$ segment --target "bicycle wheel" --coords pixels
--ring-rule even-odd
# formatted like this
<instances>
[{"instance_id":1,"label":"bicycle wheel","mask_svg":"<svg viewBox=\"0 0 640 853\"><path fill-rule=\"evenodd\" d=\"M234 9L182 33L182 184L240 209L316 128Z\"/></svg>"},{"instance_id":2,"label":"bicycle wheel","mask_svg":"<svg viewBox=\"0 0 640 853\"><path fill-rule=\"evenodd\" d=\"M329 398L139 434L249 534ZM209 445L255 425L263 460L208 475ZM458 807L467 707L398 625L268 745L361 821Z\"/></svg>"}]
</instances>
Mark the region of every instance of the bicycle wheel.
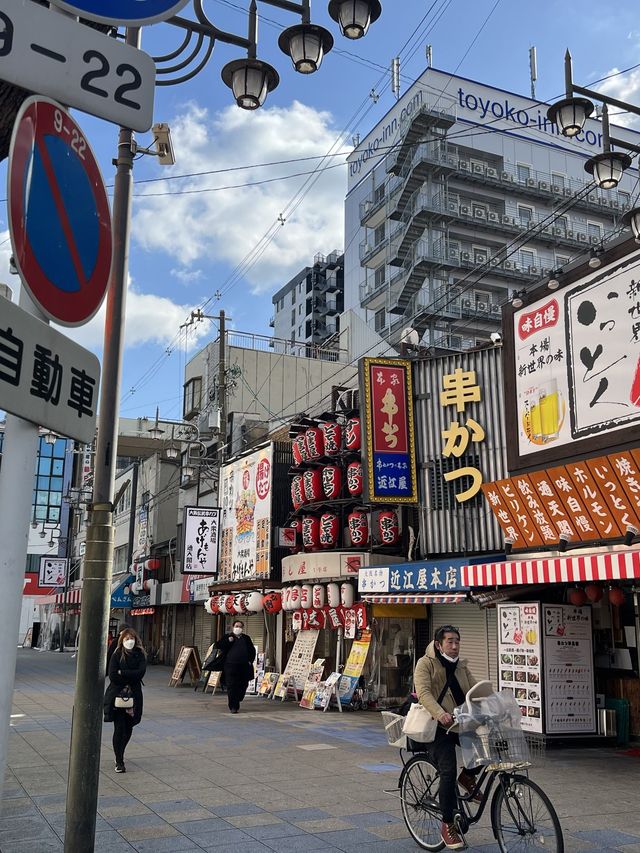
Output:
<instances>
[{"instance_id":1,"label":"bicycle wheel","mask_svg":"<svg viewBox=\"0 0 640 853\"><path fill-rule=\"evenodd\" d=\"M511 853L515 851L541 849L550 853L564 853L563 835L557 814L548 797L540 787L525 776L512 775L506 779L502 778L493 798L491 806L491 819L493 832L502 853Z\"/></svg>"},{"instance_id":2,"label":"bicycle wheel","mask_svg":"<svg viewBox=\"0 0 640 853\"><path fill-rule=\"evenodd\" d=\"M442 850L445 845L441 836L441 827L442 817L438 800L439 778L437 771L425 755L415 755L404 767L400 780L401 803L403 816L408 830L417 844L424 849L432 851Z\"/></svg>"}]
</instances>

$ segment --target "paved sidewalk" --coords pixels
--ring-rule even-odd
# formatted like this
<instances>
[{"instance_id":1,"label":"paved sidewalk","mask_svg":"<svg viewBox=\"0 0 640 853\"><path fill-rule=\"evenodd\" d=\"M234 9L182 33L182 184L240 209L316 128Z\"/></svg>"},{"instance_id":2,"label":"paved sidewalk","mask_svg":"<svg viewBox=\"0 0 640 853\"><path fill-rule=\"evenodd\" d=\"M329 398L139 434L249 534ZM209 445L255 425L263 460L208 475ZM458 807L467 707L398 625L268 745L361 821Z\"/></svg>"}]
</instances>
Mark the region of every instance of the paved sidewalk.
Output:
<instances>
[{"instance_id":1,"label":"paved sidewalk","mask_svg":"<svg viewBox=\"0 0 640 853\"><path fill-rule=\"evenodd\" d=\"M188 688L168 689L169 669L150 666L145 682L145 715L126 753L127 774L115 775L111 746L112 725L104 727L96 850L105 853L176 853L204 850L226 853L293 853L300 851L365 851L371 853L414 851L419 849L408 836L400 814L399 801L383 791L395 787L400 765L397 751L387 746L378 715L366 713L344 714L305 711L294 705L248 697L236 717L227 713L225 696L204 696ZM66 780L75 661L69 655L19 649L9 763L0 820L0 853L47 853L63 849ZM640 759L612 750L556 750L535 774L560 812L567 852L640 851L640 814L637 807L640 788ZM470 834L471 850L488 852L497 850L486 821Z\"/></svg>"}]
</instances>

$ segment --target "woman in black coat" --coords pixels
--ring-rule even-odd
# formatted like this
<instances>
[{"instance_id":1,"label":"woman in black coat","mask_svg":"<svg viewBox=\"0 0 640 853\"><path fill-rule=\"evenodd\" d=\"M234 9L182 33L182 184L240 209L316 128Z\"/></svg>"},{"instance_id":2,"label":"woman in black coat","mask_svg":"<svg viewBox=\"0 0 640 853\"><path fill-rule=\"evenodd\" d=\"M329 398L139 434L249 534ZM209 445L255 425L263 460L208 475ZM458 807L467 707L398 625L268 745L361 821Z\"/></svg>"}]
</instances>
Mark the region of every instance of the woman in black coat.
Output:
<instances>
[{"instance_id":1,"label":"woman in black coat","mask_svg":"<svg viewBox=\"0 0 640 853\"><path fill-rule=\"evenodd\" d=\"M141 721L143 706L142 682L146 669L146 654L139 637L133 629L127 627L119 636L117 646L110 659L108 669L110 683L105 693L104 702L104 722L114 722L113 746L116 764L115 769L118 773L125 773L124 752L132 734L133 727ZM115 707L115 699L127 687L133 696L133 708Z\"/></svg>"},{"instance_id":2,"label":"woman in black coat","mask_svg":"<svg viewBox=\"0 0 640 853\"><path fill-rule=\"evenodd\" d=\"M244 623L240 620L234 620L231 634L227 634L214 645L223 652L224 658L222 670L228 697L228 705L231 713L238 713L240 705L245 696L249 681L254 677L253 663L256 656L256 650L251 638L244 634Z\"/></svg>"}]
</instances>

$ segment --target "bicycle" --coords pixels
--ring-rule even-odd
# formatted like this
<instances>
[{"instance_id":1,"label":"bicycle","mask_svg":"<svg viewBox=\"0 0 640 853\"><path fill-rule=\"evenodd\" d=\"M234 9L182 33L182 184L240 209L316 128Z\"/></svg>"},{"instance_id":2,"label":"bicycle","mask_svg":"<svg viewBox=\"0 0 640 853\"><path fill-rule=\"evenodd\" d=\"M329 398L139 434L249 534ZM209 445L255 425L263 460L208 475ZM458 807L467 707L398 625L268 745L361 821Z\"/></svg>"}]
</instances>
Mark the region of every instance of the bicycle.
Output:
<instances>
[{"instance_id":1,"label":"bicycle","mask_svg":"<svg viewBox=\"0 0 640 853\"><path fill-rule=\"evenodd\" d=\"M541 787L529 778L528 771L532 764L531 753L543 748L541 741L528 741L521 729L503 726L503 720L485 716L478 718L483 730L475 736L475 752L484 764L473 791L463 795L458 791L454 823L463 840L470 827L481 820L492 792L490 814L493 833L502 853L540 848L551 853L564 853L564 841L558 816L550 800ZM407 748L407 738L403 733L404 717L388 712L382 712L389 744L399 747L403 766L398 782L403 817L408 830L415 842L424 850L439 851L446 847L441 835L442 815L438 799L439 772L426 751L415 752L406 760L404 753L414 751ZM479 804L472 801L478 793L481 797ZM421 749L429 749L427 743Z\"/></svg>"}]
</instances>

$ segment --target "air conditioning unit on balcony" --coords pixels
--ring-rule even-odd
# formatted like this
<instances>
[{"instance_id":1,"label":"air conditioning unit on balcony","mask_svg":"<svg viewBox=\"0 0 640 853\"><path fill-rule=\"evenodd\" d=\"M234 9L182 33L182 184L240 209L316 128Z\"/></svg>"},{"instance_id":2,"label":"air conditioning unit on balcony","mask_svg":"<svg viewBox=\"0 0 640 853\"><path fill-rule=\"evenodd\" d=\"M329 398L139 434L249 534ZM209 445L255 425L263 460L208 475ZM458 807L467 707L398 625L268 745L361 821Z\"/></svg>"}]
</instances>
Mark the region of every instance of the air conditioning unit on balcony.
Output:
<instances>
[{"instance_id":1,"label":"air conditioning unit on balcony","mask_svg":"<svg viewBox=\"0 0 640 853\"><path fill-rule=\"evenodd\" d=\"M549 225L543 227L542 232L543 233L547 234L551 234L552 232L552 227Z\"/></svg>"},{"instance_id":2,"label":"air conditioning unit on balcony","mask_svg":"<svg viewBox=\"0 0 640 853\"><path fill-rule=\"evenodd\" d=\"M476 163L472 164L472 169L475 174L484 174L485 168L484 166L480 164Z\"/></svg>"},{"instance_id":3,"label":"air conditioning unit on balcony","mask_svg":"<svg viewBox=\"0 0 640 853\"><path fill-rule=\"evenodd\" d=\"M554 194L562 194L562 189L563 188L558 185L552 185L551 189Z\"/></svg>"},{"instance_id":4,"label":"air conditioning unit on balcony","mask_svg":"<svg viewBox=\"0 0 640 853\"><path fill-rule=\"evenodd\" d=\"M488 220L495 223L499 222L499 215L495 212L489 212L488 215Z\"/></svg>"},{"instance_id":5,"label":"air conditioning unit on balcony","mask_svg":"<svg viewBox=\"0 0 640 853\"><path fill-rule=\"evenodd\" d=\"M513 262L509 260L505 260L503 265L506 270L510 270L514 269L514 264Z\"/></svg>"},{"instance_id":6,"label":"air conditioning unit on balcony","mask_svg":"<svg viewBox=\"0 0 640 853\"><path fill-rule=\"evenodd\" d=\"M575 237L575 233L573 230L569 229L566 232L566 237L570 239L574 239Z\"/></svg>"},{"instance_id":7,"label":"air conditioning unit on balcony","mask_svg":"<svg viewBox=\"0 0 640 853\"><path fill-rule=\"evenodd\" d=\"M454 248L450 248L448 251L448 256L450 260L458 260L459 256L459 254L458 249Z\"/></svg>"},{"instance_id":8,"label":"air conditioning unit on balcony","mask_svg":"<svg viewBox=\"0 0 640 853\"><path fill-rule=\"evenodd\" d=\"M366 200L363 205L363 210L364 214L367 214L370 210L372 206L372 202L370 200Z\"/></svg>"},{"instance_id":9,"label":"air conditioning unit on balcony","mask_svg":"<svg viewBox=\"0 0 640 853\"><path fill-rule=\"evenodd\" d=\"M526 181L526 186L529 187L534 187L536 186L536 182L535 179L531 178L528 178Z\"/></svg>"},{"instance_id":10,"label":"air conditioning unit on balcony","mask_svg":"<svg viewBox=\"0 0 640 853\"><path fill-rule=\"evenodd\" d=\"M566 197L571 197L573 194L572 190L568 187L565 187L563 190L563 195Z\"/></svg>"},{"instance_id":11,"label":"air conditioning unit on balcony","mask_svg":"<svg viewBox=\"0 0 640 853\"><path fill-rule=\"evenodd\" d=\"M467 251L465 251L461 253L461 259L467 261L471 259L471 256L469 252Z\"/></svg>"},{"instance_id":12,"label":"air conditioning unit on balcony","mask_svg":"<svg viewBox=\"0 0 640 853\"><path fill-rule=\"evenodd\" d=\"M557 236L561 236L564 234L564 230L560 227L554 227L553 230L553 234Z\"/></svg>"},{"instance_id":13,"label":"air conditioning unit on balcony","mask_svg":"<svg viewBox=\"0 0 640 853\"><path fill-rule=\"evenodd\" d=\"M459 160L458 162L458 166L459 170L464 171L468 171L469 169L469 165L468 161L463 160Z\"/></svg>"},{"instance_id":14,"label":"air conditioning unit on balcony","mask_svg":"<svg viewBox=\"0 0 640 853\"><path fill-rule=\"evenodd\" d=\"M599 200L599 204L602 206L607 206L609 205L609 201L608 198L604 197L600 197Z\"/></svg>"},{"instance_id":15,"label":"air conditioning unit on balcony","mask_svg":"<svg viewBox=\"0 0 640 853\"><path fill-rule=\"evenodd\" d=\"M587 196L587 200L592 203L597 203L598 197L596 193L591 193Z\"/></svg>"},{"instance_id":16,"label":"air conditioning unit on balcony","mask_svg":"<svg viewBox=\"0 0 640 853\"><path fill-rule=\"evenodd\" d=\"M549 185L547 182L543 181L539 181L538 184L538 188L541 190L548 192L549 190Z\"/></svg>"},{"instance_id":17,"label":"air conditioning unit on balcony","mask_svg":"<svg viewBox=\"0 0 640 853\"><path fill-rule=\"evenodd\" d=\"M620 203L616 200L611 200L610 204L613 209L618 210L620 207Z\"/></svg>"},{"instance_id":18,"label":"air conditioning unit on balcony","mask_svg":"<svg viewBox=\"0 0 640 853\"><path fill-rule=\"evenodd\" d=\"M552 272L551 268L546 267L542 267L541 269L541 273L543 276L548 275Z\"/></svg>"},{"instance_id":19,"label":"air conditioning unit on balcony","mask_svg":"<svg viewBox=\"0 0 640 853\"><path fill-rule=\"evenodd\" d=\"M486 219L486 211L480 208L476 208L478 209L475 209L474 214L475 218L482 219Z\"/></svg>"},{"instance_id":20,"label":"air conditioning unit on balcony","mask_svg":"<svg viewBox=\"0 0 640 853\"><path fill-rule=\"evenodd\" d=\"M458 212L459 208L459 204L457 202L453 201L449 201L448 204L448 210L452 212Z\"/></svg>"},{"instance_id":21,"label":"air conditioning unit on balcony","mask_svg":"<svg viewBox=\"0 0 640 853\"><path fill-rule=\"evenodd\" d=\"M484 313L488 313L489 309L489 307L488 303L484 302L477 302L475 307L479 312Z\"/></svg>"},{"instance_id":22,"label":"air conditioning unit on balcony","mask_svg":"<svg viewBox=\"0 0 640 853\"><path fill-rule=\"evenodd\" d=\"M503 225L509 225L513 223L513 219L510 216L506 215L502 215L501 220Z\"/></svg>"},{"instance_id":23,"label":"air conditioning unit on balcony","mask_svg":"<svg viewBox=\"0 0 640 853\"><path fill-rule=\"evenodd\" d=\"M510 173L506 171L502 171L501 175L501 179L504 181L513 182L514 180L514 176Z\"/></svg>"},{"instance_id":24,"label":"air conditioning unit on balcony","mask_svg":"<svg viewBox=\"0 0 640 853\"><path fill-rule=\"evenodd\" d=\"M598 244L600 243L600 239L598 236L592 235L589 238L589 242L594 245Z\"/></svg>"},{"instance_id":25,"label":"air conditioning unit on balcony","mask_svg":"<svg viewBox=\"0 0 640 853\"><path fill-rule=\"evenodd\" d=\"M483 254L476 253L474 257L474 263L479 264L486 264L487 262L487 256Z\"/></svg>"},{"instance_id":26,"label":"air conditioning unit on balcony","mask_svg":"<svg viewBox=\"0 0 640 853\"><path fill-rule=\"evenodd\" d=\"M582 233L578 233L577 238L579 242L587 242L587 235L581 232Z\"/></svg>"},{"instance_id":27,"label":"air conditioning unit on balcony","mask_svg":"<svg viewBox=\"0 0 640 853\"><path fill-rule=\"evenodd\" d=\"M539 275L540 271L540 269L536 266L529 266L528 269L528 273L532 275Z\"/></svg>"},{"instance_id":28,"label":"air conditioning unit on balcony","mask_svg":"<svg viewBox=\"0 0 640 853\"><path fill-rule=\"evenodd\" d=\"M500 304L495 303L497 304L491 304L491 313L494 314L500 314L502 309L501 308Z\"/></svg>"},{"instance_id":29,"label":"air conditioning unit on balcony","mask_svg":"<svg viewBox=\"0 0 640 853\"><path fill-rule=\"evenodd\" d=\"M460 214L466 216L470 215L470 209L468 205L461 205L459 209Z\"/></svg>"},{"instance_id":30,"label":"air conditioning unit on balcony","mask_svg":"<svg viewBox=\"0 0 640 853\"><path fill-rule=\"evenodd\" d=\"M493 256L490 260L490 265L493 267L498 267L500 263L500 259L497 257Z\"/></svg>"},{"instance_id":31,"label":"air conditioning unit on balcony","mask_svg":"<svg viewBox=\"0 0 640 853\"><path fill-rule=\"evenodd\" d=\"M497 171L496 169L491 167L487 167L486 170L486 175L488 178L495 179L497 178Z\"/></svg>"},{"instance_id":32,"label":"air conditioning unit on balcony","mask_svg":"<svg viewBox=\"0 0 640 853\"><path fill-rule=\"evenodd\" d=\"M467 309L471 308L472 303L470 298L463 298L462 301L462 307L463 309Z\"/></svg>"}]
</instances>

